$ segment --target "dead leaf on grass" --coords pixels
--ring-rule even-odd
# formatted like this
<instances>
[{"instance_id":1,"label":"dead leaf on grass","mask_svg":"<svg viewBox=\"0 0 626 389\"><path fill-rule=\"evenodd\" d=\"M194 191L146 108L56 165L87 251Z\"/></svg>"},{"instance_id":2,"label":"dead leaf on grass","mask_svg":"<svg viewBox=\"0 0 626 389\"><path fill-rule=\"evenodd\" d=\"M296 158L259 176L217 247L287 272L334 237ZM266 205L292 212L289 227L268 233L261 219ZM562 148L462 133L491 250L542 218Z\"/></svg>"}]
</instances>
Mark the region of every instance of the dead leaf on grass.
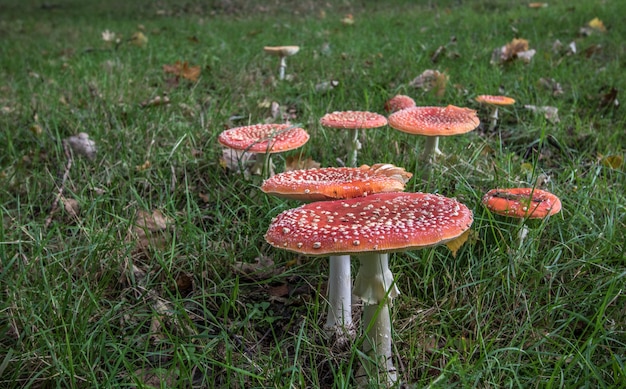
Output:
<instances>
[{"instance_id":1,"label":"dead leaf on grass","mask_svg":"<svg viewBox=\"0 0 626 389\"><path fill-rule=\"evenodd\" d=\"M62 203L67 214L74 219L78 218L80 214L80 207L78 201L74 199L61 196L60 200Z\"/></svg>"},{"instance_id":2,"label":"dead leaf on grass","mask_svg":"<svg viewBox=\"0 0 626 389\"><path fill-rule=\"evenodd\" d=\"M133 242L138 249L144 250L150 247L159 248L164 247L168 237L167 230L171 220L167 217L159 210L154 210L150 212L142 210L138 210L135 217L135 222L130 228L127 234L126 241Z\"/></svg>"},{"instance_id":3,"label":"dead leaf on grass","mask_svg":"<svg viewBox=\"0 0 626 389\"><path fill-rule=\"evenodd\" d=\"M559 123L560 119L558 115L558 108L551 106L542 106L526 105L523 107L531 111L539 114L543 114L546 119L550 122L554 124Z\"/></svg>"},{"instance_id":4,"label":"dead leaf on grass","mask_svg":"<svg viewBox=\"0 0 626 389\"><path fill-rule=\"evenodd\" d=\"M76 135L68 137L66 140L75 154L83 156L90 160L94 160L97 150L95 141L89 139L89 134L82 132Z\"/></svg>"},{"instance_id":5,"label":"dead leaf on grass","mask_svg":"<svg viewBox=\"0 0 626 389\"><path fill-rule=\"evenodd\" d=\"M432 90L436 97L440 98L444 95L448 81L449 81L449 76L444 72L440 72L436 70L431 69L427 69L409 83L409 86L426 91L426 92Z\"/></svg>"},{"instance_id":6,"label":"dead leaf on grass","mask_svg":"<svg viewBox=\"0 0 626 389\"><path fill-rule=\"evenodd\" d=\"M551 91L552 96L556 96L564 94L561 84L556 81L555 79L551 78L545 78L543 77L538 80L539 85L540 85L546 89Z\"/></svg>"},{"instance_id":7,"label":"dead leaf on grass","mask_svg":"<svg viewBox=\"0 0 626 389\"><path fill-rule=\"evenodd\" d=\"M491 61L492 64L500 64L512 61L516 59L519 59L528 64L532 59L536 52L534 49L530 49L528 40L515 38L507 44L493 51Z\"/></svg>"},{"instance_id":8,"label":"dead leaf on grass","mask_svg":"<svg viewBox=\"0 0 626 389\"><path fill-rule=\"evenodd\" d=\"M301 156L290 156L286 158L285 171L308 169L320 168L321 164L319 162L315 161L310 157L304 158Z\"/></svg>"},{"instance_id":9,"label":"dead leaf on grass","mask_svg":"<svg viewBox=\"0 0 626 389\"><path fill-rule=\"evenodd\" d=\"M164 94L163 96L156 96L153 98L144 101L139 104L143 108L160 106L170 104L170 100L168 96Z\"/></svg>"},{"instance_id":10,"label":"dead leaf on grass","mask_svg":"<svg viewBox=\"0 0 626 389\"><path fill-rule=\"evenodd\" d=\"M615 170L621 168L623 164L623 160L622 156L618 155L608 155L610 156L602 157L600 161L603 166L610 168Z\"/></svg>"},{"instance_id":11,"label":"dead leaf on grass","mask_svg":"<svg viewBox=\"0 0 626 389\"><path fill-rule=\"evenodd\" d=\"M607 30L603 22L603 21L596 17L589 21L587 25L592 29L599 32L603 33L607 31Z\"/></svg>"},{"instance_id":12,"label":"dead leaf on grass","mask_svg":"<svg viewBox=\"0 0 626 389\"><path fill-rule=\"evenodd\" d=\"M617 108L620 104L617 98L618 92L617 88L611 87L608 91L600 96L598 105L600 109L609 108Z\"/></svg>"},{"instance_id":13,"label":"dead leaf on grass","mask_svg":"<svg viewBox=\"0 0 626 389\"><path fill-rule=\"evenodd\" d=\"M187 61L182 62L178 60L175 64L171 65L167 64L163 65L163 72L170 74L174 74L174 75L194 82L198 80L201 70L200 66L190 66Z\"/></svg>"},{"instance_id":14,"label":"dead leaf on grass","mask_svg":"<svg viewBox=\"0 0 626 389\"><path fill-rule=\"evenodd\" d=\"M148 42L148 38L140 31L134 33L133 34L129 40L130 43L138 47L144 47L146 46Z\"/></svg>"},{"instance_id":15,"label":"dead leaf on grass","mask_svg":"<svg viewBox=\"0 0 626 389\"><path fill-rule=\"evenodd\" d=\"M548 5L548 3L538 2L532 2L528 4L529 8L539 9L540 8L546 8Z\"/></svg>"},{"instance_id":16,"label":"dead leaf on grass","mask_svg":"<svg viewBox=\"0 0 626 389\"><path fill-rule=\"evenodd\" d=\"M265 280L281 273L280 269L276 267L272 258L266 256L256 257L253 263L239 261L235 261L232 266L234 273L251 280Z\"/></svg>"}]
</instances>

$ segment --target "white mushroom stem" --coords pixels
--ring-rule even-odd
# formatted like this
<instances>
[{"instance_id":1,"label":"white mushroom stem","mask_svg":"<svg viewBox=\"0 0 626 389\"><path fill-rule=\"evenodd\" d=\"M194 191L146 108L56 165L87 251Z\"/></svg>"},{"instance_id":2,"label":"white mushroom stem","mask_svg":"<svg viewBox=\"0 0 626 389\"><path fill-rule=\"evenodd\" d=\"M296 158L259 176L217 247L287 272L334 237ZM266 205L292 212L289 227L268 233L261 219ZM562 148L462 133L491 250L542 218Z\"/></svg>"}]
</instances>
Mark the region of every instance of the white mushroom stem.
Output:
<instances>
[{"instance_id":1,"label":"white mushroom stem","mask_svg":"<svg viewBox=\"0 0 626 389\"><path fill-rule=\"evenodd\" d=\"M366 329L363 350L371 359L363 364L357 373L357 379L361 385L366 385L371 377L378 377L383 385L392 386L397 380L397 373L392 361L391 332L391 322L389 309L393 300L399 293L388 265L388 254L381 254L369 253L360 255L360 267L354 285L354 294L362 299L364 304L362 323L362 327Z\"/></svg>"},{"instance_id":2,"label":"white mushroom stem","mask_svg":"<svg viewBox=\"0 0 626 389\"><path fill-rule=\"evenodd\" d=\"M435 157L443 154L438 146L439 142L439 137L435 136L427 136L425 143L424 148L420 156L420 160L424 162L431 162Z\"/></svg>"},{"instance_id":3,"label":"white mushroom stem","mask_svg":"<svg viewBox=\"0 0 626 389\"><path fill-rule=\"evenodd\" d=\"M285 76L286 64L286 56L282 56L280 57L279 74L279 78L280 80L284 80Z\"/></svg>"},{"instance_id":4,"label":"white mushroom stem","mask_svg":"<svg viewBox=\"0 0 626 389\"><path fill-rule=\"evenodd\" d=\"M489 117L491 119L489 129L489 131L493 131L495 128L497 124L498 118L498 107L496 106L494 106Z\"/></svg>"},{"instance_id":5,"label":"white mushroom stem","mask_svg":"<svg viewBox=\"0 0 626 389\"><path fill-rule=\"evenodd\" d=\"M340 256L330 256L329 261L330 266L328 286L328 296L329 310L326 324L324 328L329 334L336 336L336 342L340 344L347 344L353 340L355 332L351 310L352 306L351 301L352 297L351 282L350 255L342 255Z\"/></svg>"},{"instance_id":6,"label":"white mushroom stem","mask_svg":"<svg viewBox=\"0 0 626 389\"><path fill-rule=\"evenodd\" d=\"M256 175L263 175L263 174L267 177L272 177L275 173L274 171L275 167L270 154L258 153L255 156L255 161L253 165L250 169L251 174Z\"/></svg>"},{"instance_id":7,"label":"white mushroom stem","mask_svg":"<svg viewBox=\"0 0 626 389\"><path fill-rule=\"evenodd\" d=\"M359 131L358 129L351 129L348 131L350 139L348 146L348 162L347 167L356 167L358 150L360 150L362 146L358 139Z\"/></svg>"}]
</instances>

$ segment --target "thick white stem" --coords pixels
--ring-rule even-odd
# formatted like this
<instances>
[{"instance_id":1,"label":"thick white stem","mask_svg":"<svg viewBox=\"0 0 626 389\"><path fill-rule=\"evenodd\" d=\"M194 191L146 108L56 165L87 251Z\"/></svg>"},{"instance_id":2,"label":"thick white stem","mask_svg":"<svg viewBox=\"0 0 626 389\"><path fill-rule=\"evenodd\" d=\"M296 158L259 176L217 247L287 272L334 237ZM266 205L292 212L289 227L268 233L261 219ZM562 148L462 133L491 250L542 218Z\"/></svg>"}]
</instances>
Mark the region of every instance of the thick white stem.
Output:
<instances>
[{"instance_id":1,"label":"thick white stem","mask_svg":"<svg viewBox=\"0 0 626 389\"><path fill-rule=\"evenodd\" d=\"M279 79L281 80L284 80L285 76L286 64L286 56L281 56L283 57L280 57L279 75Z\"/></svg>"},{"instance_id":2,"label":"thick white stem","mask_svg":"<svg viewBox=\"0 0 626 389\"><path fill-rule=\"evenodd\" d=\"M274 170L275 166L272 161L271 154L267 154L257 153L255 156L255 163L250 169L251 174L256 175L263 175L266 177L270 177L275 174Z\"/></svg>"},{"instance_id":3,"label":"thick white stem","mask_svg":"<svg viewBox=\"0 0 626 389\"><path fill-rule=\"evenodd\" d=\"M423 162L431 162L435 157L444 154L440 150L438 146L439 142L439 137L433 136L428 136L425 141L424 148L420 156L420 160Z\"/></svg>"},{"instance_id":4,"label":"thick white stem","mask_svg":"<svg viewBox=\"0 0 626 389\"><path fill-rule=\"evenodd\" d=\"M498 118L498 108L497 106L493 108L493 109L490 116L491 122L490 121L489 131L493 131L495 128L497 124Z\"/></svg>"},{"instance_id":5,"label":"thick white stem","mask_svg":"<svg viewBox=\"0 0 626 389\"><path fill-rule=\"evenodd\" d=\"M357 373L357 379L362 387L367 385L372 378L387 386L391 386L397 381L397 374L392 362L391 335L391 322L389 309L393 300L399 293L388 265L388 254L364 254L359 256L360 262L359 271L355 280L354 293L363 300L364 306L362 325L366 329L363 350L369 356L370 360L365 362Z\"/></svg>"},{"instance_id":6,"label":"thick white stem","mask_svg":"<svg viewBox=\"0 0 626 389\"><path fill-rule=\"evenodd\" d=\"M324 328L329 334L336 336L336 342L342 344L350 342L354 339L355 331L352 316L352 291L350 255L342 255L340 256L330 256L329 261L330 267L328 285L328 299L329 307L326 324Z\"/></svg>"},{"instance_id":7,"label":"thick white stem","mask_svg":"<svg viewBox=\"0 0 626 389\"><path fill-rule=\"evenodd\" d=\"M356 129L349 129L349 136L350 138L348 146L348 162L347 167L356 167L358 150L362 149L361 148L361 144L358 139L359 131Z\"/></svg>"}]
</instances>

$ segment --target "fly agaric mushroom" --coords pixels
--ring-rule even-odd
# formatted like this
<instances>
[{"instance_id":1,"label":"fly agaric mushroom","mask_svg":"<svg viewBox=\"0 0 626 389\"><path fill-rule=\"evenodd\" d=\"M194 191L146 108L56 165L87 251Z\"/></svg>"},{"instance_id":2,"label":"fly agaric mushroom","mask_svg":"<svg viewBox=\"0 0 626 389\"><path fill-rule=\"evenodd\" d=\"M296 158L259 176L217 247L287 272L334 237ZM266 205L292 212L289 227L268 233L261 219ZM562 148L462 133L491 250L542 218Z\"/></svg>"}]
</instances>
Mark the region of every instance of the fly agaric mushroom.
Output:
<instances>
[{"instance_id":1,"label":"fly agaric mushroom","mask_svg":"<svg viewBox=\"0 0 626 389\"><path fill-rule=\"evenodd\" d=\"M344 254L359 254L360 266L353 292L363 300L364 306L362 323L367 330L363 351L372 357L373 363L366 363L363 369L370 372L370 377L380 377L385 385L393 385L397 380L397 373L392 361L390 307L392 299L399 293L388 265L388 252L430 247L453 240L470 228L473 220L472 212L464 205L455 200L438 195L421 193L383 193L360 198L312 203L283 212L273 219L265 236L266 241L275 247L313 256ZM381 374L373 371L377 366Z\"/></svg>"},{"instance_id":2,"label":"fly agaric mushroom","mask_svg":"<svg viewBox=\"0 0 626 389\"><path fill-rule=\"evenodd\" d=\"M299 50L299 46L265 46L264 51L269 54L279 56L280 60L279 71L279 79L282 80L285 78L286 61L286 57L295 55Z\"/></svg>"},{"instance_id":3,"label":"fly agaric mushroom","mask_svg":"<svg viewBox=\"0 0 626 389\"><path fill-rule=\"evenodd\" d=\"M298 148L304 145L309 140L309 135L304 129L287 124L256 124L247 126L233 128L223 131L218 138L219 143L232 149L245 151L257 154L255 163L251 170L252 174L261 174L264 169L264 165L266 157L268 165L266 171L270 177L274 174L274 168L271 158L271 154L282 152Z\"/></svg>"},{"instance_id":4,"label":"fly agaric mushroom","mask_svg":"<svg viewBox=\"0 0 626 389\"><path fill-rule=\"evenodd\" d=\"M410 97L406 95L396 95L387 101L384 106L386 112L393 113L399 111L403 109L415 107L416 105L415 101Z\"/></svg>"},{"instance_id":5,"label":"fly agaric mushroom","mask_svg":"<svg viewBox=\"0 0 626 389\"><path fill-rule=\"evenodd\" d=\"M490 131L494 130L497 124L498 116L498 112L499 106L503 106L512 105L516 102L514 99L506 96L492 95L480 95L475 98L475 100L480 103L489 106L491 110L489 118L491 119L489 130Z\"/></svg>"},{"instance_id":6,"label":"fly agaric mushroom","mask_svg":"<svg viewBox=\"0 0 626 389\"><path fill-rule=\"evenodd\" d=\"M427 136L425 146L420 158L423 161L430 162L434 155L438 154L442 154L438 147L438 138L441 136L449 136L466 133L475 129L480 123L475 110L448 105L447 107L416 107L404 109L391 114L388 119L390 126L398 130L412 134Z\"/></svg>"},{"instance_id":7,"label":"fly agaric mushroom","mask_svg":"<svg viewBox=\"0 0 626 389\"><path fill-rule=\"evenodd\" d=\"M493 213L505 216L521 219L522 223L526 219L542 219L555 214L561 210L561 202L559 198L550 192L534 188L511 188L509 189L493 189L487 192L483 197L482 202ZM528 231L526 225L524 225L518 234L518 240L520 247Z\"/></svg>"},{"instance_id":8,"label":"fly agaric mushroom","mask_svg":"<svg viewBox=\"0 0 626 389\"><path fill-rule=\"evenodd\" d=\"M347 147L348 151L348 166L352 167L356 167L357 155L358 151L361 147L358 137L358 130L382 127L387 124L387 118L381 114L365 111L338 111L325 114L320 120L321 125L326 127L338 129L349 129L349 136L351 140Z\"/></svg>"},{"instance_id":9,"label":"fly agaric mushroom","mask_svg":"<svg viewBox=\"0 0 626 389\"><path fill-rule=\"evenodd\" d=\"M372 166L364 165L358 168L341 167L337 168L333 167L291 171L280 173L264 181L261 187L263 192L284 198L310 202L362 197L377 193L398 192L403 191L406 183L413 175L403 169L390 164L376 164ZM351 283L350 255L330 255L329 262L328 298L329 308L325 330L336 336L336 342L341 345L353 339L354 329L351 311Z\"/></svg>"}]
</instances>

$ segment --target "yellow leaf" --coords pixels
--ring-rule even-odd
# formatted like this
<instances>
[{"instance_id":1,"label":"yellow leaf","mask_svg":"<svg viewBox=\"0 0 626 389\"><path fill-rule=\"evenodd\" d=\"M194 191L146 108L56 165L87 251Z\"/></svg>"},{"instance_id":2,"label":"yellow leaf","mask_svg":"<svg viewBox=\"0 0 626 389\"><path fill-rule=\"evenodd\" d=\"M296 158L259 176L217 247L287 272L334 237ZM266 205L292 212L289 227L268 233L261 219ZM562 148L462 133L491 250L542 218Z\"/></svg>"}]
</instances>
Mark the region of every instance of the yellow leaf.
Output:
<instances>
[{"instance_id":1,"label":"yellow leaf","mask_svg":"<svg viewBox=\"0 0 626 389\"><path fill-rule=\"evenodd\" d=\"M134 45L138 47L143 47L148 43L148 39L143 33L139 31L140 32L135 32L131 37L129 41Z\"/></svg>"},{"instance_id":2,"label":"yellow leaf","mask_svg":"<svg viewBox=\"0 0 626 389\"><path fill-rule=\"evenodd\" d=\"M604 157L601 161L602 165L606 167L608 167L612 169L618 169L622 166L623 162L623 158L621 156L617 155L611 155Z\"/></svg>"},{"instance_id":3,"label":"yellow leaf","mask_svg":"<svg viewBox=\"0 0 626 389\"><path fill-rule=\"evenodd\" d=\"M463 245L468 239L472 230L468 229L462 234L458 237L446 243L446 245L451 252L454 258L455 257L456 257L457 252Z\"/></svg>"},{"instance_id":4,"label":"yellow leaf","mask_svg":"<svg viewBox=\"0 0 626 389\"><path fill-rule=\"evenodd\" d=\"M197 81L199 77L201 70L200 66L190 66L187 61L182 62L178 60L175 64L171 65L163 65L163 71L166 73L171 73L177 76L180 76L186 79L193 81Z\"/></svg>"},{"instance_id":5,"label":"yellow leaf","mask_svg":"<svg viewBox=\"0 0 626 389\"><path fill-rule=\"evenodd\" d=\"M595 30L602 32L606 32L607 31L606 28L603 23L600 19L596 17L590 21L589 20L588 26Z\"/></svg>"},{"instance_id":6,"label":"yellow leaf","mask_svg":"<svg viewBox=\"0 0 626 389\"><path fill-rule=\"evenodd\" d=\"M525 162L526 163L522 163L520 167L523 172L531 172L535 169L533 169L533 165L531 163Z\"/></svg>"}]
</instances>

